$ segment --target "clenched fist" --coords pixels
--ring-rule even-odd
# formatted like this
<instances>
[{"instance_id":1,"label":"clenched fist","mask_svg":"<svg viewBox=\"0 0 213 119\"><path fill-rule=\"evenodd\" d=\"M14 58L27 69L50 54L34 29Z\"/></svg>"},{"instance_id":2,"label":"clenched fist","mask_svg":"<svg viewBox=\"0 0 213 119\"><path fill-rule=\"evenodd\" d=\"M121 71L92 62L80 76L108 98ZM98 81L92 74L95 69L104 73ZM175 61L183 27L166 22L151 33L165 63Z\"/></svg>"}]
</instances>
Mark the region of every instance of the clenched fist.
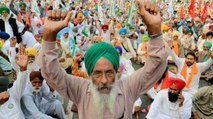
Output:
<instances>
[{"instance_id":1,"label":"clenched fist","mask_svg":"<svg viewBox=\"0 0 213 119\"><path fill-rule=\"evenodd\" d=\"M43 39L47 41L55 41L56 39L56 35L59 31L65 27L67 27L71 16L71 12L67 12L59 10L51 10L47 12L47 16L46 16L44 24L44 28Z\"/></svg>"}]
</instances>

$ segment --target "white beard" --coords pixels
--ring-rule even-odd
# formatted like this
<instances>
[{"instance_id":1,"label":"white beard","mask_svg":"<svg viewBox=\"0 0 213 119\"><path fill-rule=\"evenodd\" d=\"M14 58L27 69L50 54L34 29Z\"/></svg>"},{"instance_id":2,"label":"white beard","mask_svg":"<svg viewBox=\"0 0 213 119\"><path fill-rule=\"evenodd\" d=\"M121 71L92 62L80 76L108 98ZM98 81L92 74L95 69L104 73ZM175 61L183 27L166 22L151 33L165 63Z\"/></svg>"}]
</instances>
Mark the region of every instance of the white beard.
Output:
<instances>
[{"instance_id":1,"label":"white beard","mask_svg":"<svg viewBox=\"0 0 213 119\"><path fill-rule=\"evenodd\" d=\"M32 63L28 63L27 70L27 71L32 72L30 71L36 70L37 66L35 61L30 62Z\"/></svg>"},{"instance_id":2,"label":"white beard","mask_svg":"<svg viewBox=\"0 0 213 119\"><path fill-rule=\"evenodd\" d=\"M117 90L118 88L116 80L117 80L117 75L115 81L111 86L111 89L109 93L110 94L103 94L98 91L98 86L96 86L91 80L89 87L89 88L91 91L91 92L93 99L93 104L95 109L93 110L96 110L98 115L99 119L103 119L104 117L104 113L107 111L109 111L112 116L115 117L115 103L118 92Z\"/></svg>"},{"instance_id":3,"label":"white beard","mask_svg":"<svg viewBox=\"0 0 213 119\"><path fill-rule=\"evenodd\" d=\"M8 22L9 18L10 18L11 14L8 14L7 17L5 17L1 16L1 17L4 22Z\"/></svg>"}]
</instances>

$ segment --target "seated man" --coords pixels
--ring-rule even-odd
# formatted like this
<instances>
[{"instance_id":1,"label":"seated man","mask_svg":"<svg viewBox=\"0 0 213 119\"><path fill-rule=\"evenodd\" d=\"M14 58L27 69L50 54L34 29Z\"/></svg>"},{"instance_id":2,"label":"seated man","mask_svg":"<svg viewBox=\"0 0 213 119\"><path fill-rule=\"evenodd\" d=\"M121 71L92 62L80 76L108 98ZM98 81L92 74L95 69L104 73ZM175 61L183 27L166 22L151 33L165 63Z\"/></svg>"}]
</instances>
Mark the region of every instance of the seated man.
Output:
<instances>
[{"instance_id":1,"label":"seated man","mask_svg":"<svg viewBox=\"0 0 213 119\"><path fill-rule=\"evenodd\" d=\"M154 99L159 91L163 90L164 89L168 89L170 85L169 84L170 77L180 78L180 79L184 80L184 79L179 73L178 75L177 66L173 63L168 63L168 64L167 68L162 76L159 81L155 84L153 88L152 88L146 93L153 99Z\"/></svg>"},{"instance_id":2,"label":"seated man","mask_svg":"<svg viewBox=\"0 0 213 119\"><path fill-rule=\"evenodd\" d=\"M213 102L212 104L213 99L212 94L213 96L213 78L211 79L210 80L211 85L210 86L206 86L199 89L198 90L196 94L194 95L192 99L193 103L192 111L194 116L194 119L212 119L213 115L213 110L212 112L213 106Z\"/></svg>"},{"instance_id":3,"label":"seated man","mask_svg":"<svg viewBox=\"0 0 213 119\"><path fill-rule=\"evenodd\" d=\"M84 59L87 72L89 76L89 80L83 80L83 78L76 77L68 74L59 66L56 44L56 33L68 25L71 16L71 12L67 13L63 11L58 10L48 11L46 19L45 18L44 32L41 50L37 58L37 63L41 68L42 74L49 85L57 91L63 96L72 100L74 104L78 105L78 113L80 119L110 119L114 118L118 119L122 118L127 119L131 119L132 115L132 111L134 103L141 95L145 94L148 89L152 87L163 73L166 67L167 63L166 59L168 56L168 47L164 43L162 37L160 26L161 26L161 17L157 5L153 3L151 7L156 8L152 14L149 9L145 9L147 5L151 4L149 2L143 2L138 0L139 7L138 7L143 20L147 26L151 38L148 45L148 51L149 57L143 68L141 68L126 78L126 80L117 80L117 74L119 63L119 56L117 52L113 46L107 43L103 42L97 43L93 45L89 48L84 56ZM55 24L54 26L51 24Z\"/></svg>"},{"instance_id":4,"label":"seated man","mask_svg":"<svg viewBox=\"0 0 213 119\"><path fill-rule=\"evenodd\" d=\"M17 79L14 83L12 87L9 89L8 90L9 80L8 78L4 76L0 76L0 119L24 119L24 117L23 113L21 109L20 103L21 97L23 93L27 83L27 77L28 75L26 70L27 70L28 57L27 56L25 52L25 48L24 47L20 47L19 50L19 54L17 59L16 57L16 62L20 69L20 70L18 74Z\"/></svg>"},{"instance_id":5,"label":"seated man","mask_svg":"<svg viewBox=\"0 0 213 119\"><path fill-rule=\"evenodd\" d=\"M26 119L54 119L50 116L48 116L49 113L49 115L53 114L52 115L56 114L57 115L59 119L66 119L63 107L61 102L52 97L56 97L54 94L45 83L40 71L32 71L30 74L30 82L32 82L28 85L27 86L24 93L22 97L22 109Z\"/></svg>"},{"instance_id":6,"label":"seated man","mask_svg":"<svg viewBox=\"0 0 213 119\"><path fill-rule=\"evenodd\" d=\"M139 63L143 63L143 65L146 61L148 55L147 52L147 43L149 39L148 35L144 35L142 38L142 42L138 47L137 51L138 57L138 61Z\"/></svg>"},{"instance_id":7,"label":"seated man","mask_svg":"<svg viewBox=\"0 0 213 119\"><path fill-rule=\"evenodd\" d=\"M145 117L148 119L189 119L191 116L191 111L192 103L191 96L189 93L183 92L182 91L185 86L185 82L181 79L177 78L170 78L170 85L169 89L166 89L159 92L151 105L150 110L147 116Z\"/></svg>"},{"instance_id":8,"label":"seated man","mask_svg":"<svg viewBox=\"0 0 213 119\"><path fill-rule=\"evenodd\" d=\"M203 51L201 51L196 54L198 57L198 62L205 62L210 58L211 52L212 43L208 41L205 41L203 44Z\"/></svg>"}]
</instances>

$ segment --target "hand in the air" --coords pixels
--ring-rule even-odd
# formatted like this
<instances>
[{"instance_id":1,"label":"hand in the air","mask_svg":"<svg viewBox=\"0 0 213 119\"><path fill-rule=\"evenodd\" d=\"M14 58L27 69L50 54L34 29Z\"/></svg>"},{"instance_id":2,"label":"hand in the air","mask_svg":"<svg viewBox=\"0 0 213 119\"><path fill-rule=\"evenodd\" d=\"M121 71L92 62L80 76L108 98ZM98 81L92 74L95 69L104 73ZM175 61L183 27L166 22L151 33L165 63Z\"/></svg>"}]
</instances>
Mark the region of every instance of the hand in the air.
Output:
<instances>
[{"instance_id":1,"label":"hand in the air","mask_svg":"<svg viewBox=\"0 0 213 119\"><path fill-rule=\"evenodd\" d=\"M21 44L19 45L18 54L15 58L16 64L20 67L20 71L25 71L27 68L28 61L28 57L24 46L22 45L24 44Z\"/></svg>"},{"instance_id":2,"label":"hand in the air","mask_svg":"<svg viewBox=\"0 0 213 119\"><path fill-rule=\"evenodd\" d=\"M76 55L75 53L74 60L75 62L79 62L78 61L82 56L82 54L81 53L77 53Z\"/></svg>"},{"instance_id":3,"label":"hand in the air","mask_svg":"<svg viewBox=\"0 0 213 119\"><path fill-rule=\"evenodd\" d=\"M141 0L137 0L138 5L138 9L139 13L141 16L148 29L149 34L151 35L156 34L160 32L161 32L161 20L162 22L161 16L159 11L160 5L160 0L156 0L158 1L156 3L155 0L149 1L151 0L146 0L145 2L145 0L142 2Z\"/></svg>"},{"instance_id":4,"label":"hand in the air","mask_svg":"<svg viewBox=\"0 0 213 119\"><path fill-rule=\"evenodd\" d=\"M10 39L10 47L15 47L17 42L17 40L16 36L12 37Z\"/></svg>"},{"instance_id":5,"label":"hand in the air","mask_svg":"<svg viewBox=\"0 0 213 119\"><path fill-rule=\"evenodd\" d=\"M67 27L71 16L71 12L67 12L59 10L51 10L47 12L47 16L46 16L44 24L44 28L43 39L47 41L55 41L56 39L56 35L59 31L65 27Z\"/></svg>"}]
</instances>

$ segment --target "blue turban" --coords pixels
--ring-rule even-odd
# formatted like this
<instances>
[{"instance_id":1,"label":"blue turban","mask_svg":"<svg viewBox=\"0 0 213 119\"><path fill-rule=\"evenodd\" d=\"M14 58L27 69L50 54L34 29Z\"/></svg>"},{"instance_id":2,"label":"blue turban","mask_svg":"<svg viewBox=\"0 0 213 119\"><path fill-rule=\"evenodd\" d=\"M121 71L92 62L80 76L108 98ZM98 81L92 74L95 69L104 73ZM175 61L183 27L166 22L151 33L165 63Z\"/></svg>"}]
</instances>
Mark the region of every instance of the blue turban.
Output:
<instances>
[{"instance_id":1,"label":"blue turban","mask_svg":"<svg viewBox=\"0 0 213 119\"><path fill-rule=\"evenodd\" d=\"M84 56L85 62L85 66L88 74L90 77L92 73L95 65L98 60L102 57L103 57L112 63L115 70L117 73L117 71L119 67L119 56L115 48L111 45L107 43L103 42L98 42L100 43L97 43L91 46L87 51Z\"/></svg>"},{"instance_id":2,"label":"blue turban","mask_svg":"<svg viewBox=\"0 0 213 119\"><path fill-rule=\"evenodd\" d=\"M69 32L69 28L67 26L65 29L64 27L61 31L60 30L58 34L61 35L62 35Z\"/></svg>"},{"instance_id":3,"label":"blue turban","mask_svg":"<svg viewBox=\"0 0 213 119\"><path fill-rule=\"evenodd\" d=\"M211 35L212 37L213 35L213 31L212 33L211 31L206 34L207 37Z\"/></svg>"},{"instance_id":4,"label":"blue turban","mask_svg":"<svg viewBox=\"0 0 213 119\"><path fill-rule=\"evenodd\" d=\"M64 34L69 32L69 28L67 27L65 28L64 28L60 31L58 32L57 37L58 38L60 38L62 34L63 36Z\"/></svg>"},{"instance_id":5,"label":"blue turban","mask_svg":"<svg viewBox=\"0 0 213 119\"><path fill-rule=\"evenodd\" d=\"M86 10L82 13L85 15L86 15L90 12L87 10Z\"/></svg>"},{"instance_id":6,"label":"blue turban","mask_svg":"<svg viewBox=\"0 0 213 119\"><path fill-rule=\"evenodd\" d=\"M10 35L8 33L4 32L0 32L0 38L4 40L6 40L10 38Z\"/></svg>"},{"instance_id":7,"label":"blue turban","mask_svg":"<svg viewBox=\"0 0 213 119\"><path fill-rule=\"evenodd\" d=\"M121 56L122 54L122 48L119 46L115 46L115 49L119 51L120 53Z\"/></svg>"},{"instance_id":8,"label":"blue turban","mask_svg":"<svg viewBox=\"0 0 213 119\"><path fill-rule=\"evenodd\" d=\"M126 34L127 33L127 29L125 28L121 28L119 31L119 35L124 34L122 33Z\"/></svg>"}]
</instances>

